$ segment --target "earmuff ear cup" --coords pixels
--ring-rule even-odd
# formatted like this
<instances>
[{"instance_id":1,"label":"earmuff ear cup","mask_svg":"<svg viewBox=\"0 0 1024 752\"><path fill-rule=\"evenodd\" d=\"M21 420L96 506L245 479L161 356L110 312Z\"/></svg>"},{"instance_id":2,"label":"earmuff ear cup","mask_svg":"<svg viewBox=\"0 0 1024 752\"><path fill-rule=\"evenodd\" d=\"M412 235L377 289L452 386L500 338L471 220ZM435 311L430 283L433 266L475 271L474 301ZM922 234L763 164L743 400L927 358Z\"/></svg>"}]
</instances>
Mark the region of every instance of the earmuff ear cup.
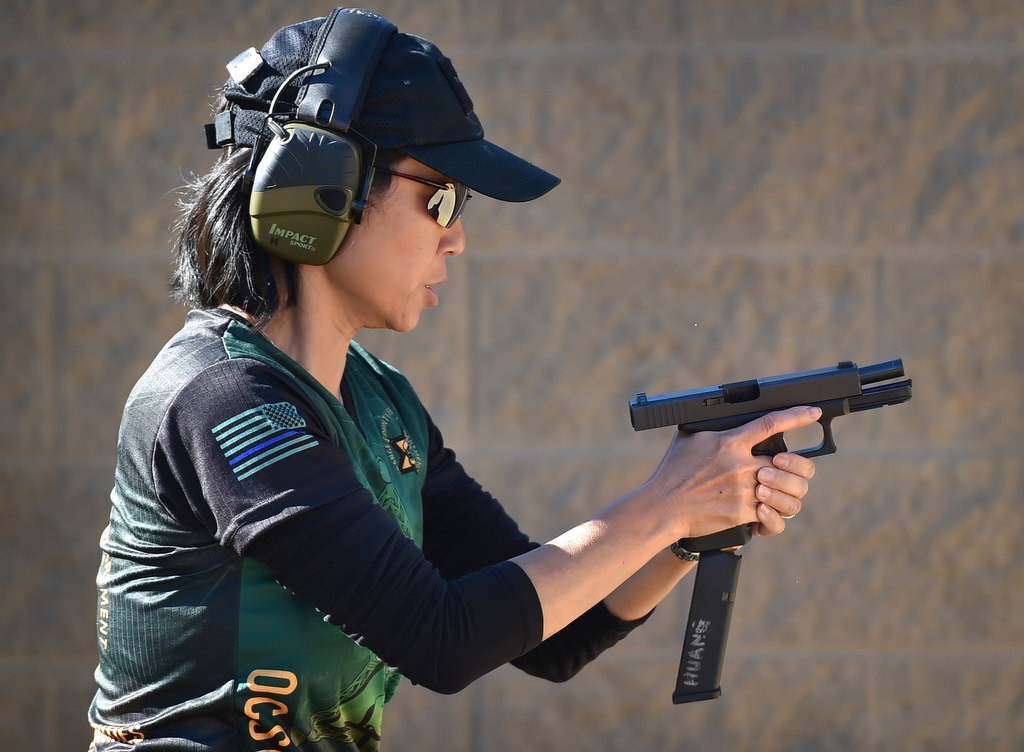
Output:
<instances>
[{"instance_id":1,"label":"earmuff ear cup","mask_svg":"<svg viewBox=\"0 0 1024 752\"><path fill-rule=\"evenodd\" d=\"M360 186L361 167L359 146L340 134L298 122L283 125L284 135L272 137L255 170L249 206L253 236L257 245L270 254L293 262L314 265L326 264L335 254L355 218L353 208Z\"/></svg>"}]
</instances>

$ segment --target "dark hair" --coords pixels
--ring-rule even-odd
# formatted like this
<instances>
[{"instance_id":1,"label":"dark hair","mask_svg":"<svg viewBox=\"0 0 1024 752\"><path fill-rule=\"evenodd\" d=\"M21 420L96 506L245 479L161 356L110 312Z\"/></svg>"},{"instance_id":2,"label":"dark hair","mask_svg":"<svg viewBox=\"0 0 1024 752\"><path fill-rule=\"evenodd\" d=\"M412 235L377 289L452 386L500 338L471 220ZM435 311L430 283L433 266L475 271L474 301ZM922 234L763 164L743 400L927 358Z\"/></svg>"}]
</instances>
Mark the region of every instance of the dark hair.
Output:
<instances>
[{"instance_id":1,"label":"dark hair","mask_svg":"<svg viewBox=\"0 0 1024 752\"><path fill-rule=\"evenodd\" d=\"M282 305L289 307L295 305L298 296L296 267L294 263L271 256L253 242L248 211L248 192L243 185L243 179L251 158L250 147L228 147L205 175L192 177L180 191L179 210L172 247L175 265L170 284L172 295L180 302L192 308L212 308L227 304L243 310L255 319L257 325L264 325ZM381 195L390 185L390 175L378 173L370 193L367 210L372 209L372 199ZM377 151L376 164L382 167L393 167L403 156L399 151ZM278 287L282 282L285 286L285 296ZM222 99L218 111L227 103Z\"/></svg>"}]
</instances>

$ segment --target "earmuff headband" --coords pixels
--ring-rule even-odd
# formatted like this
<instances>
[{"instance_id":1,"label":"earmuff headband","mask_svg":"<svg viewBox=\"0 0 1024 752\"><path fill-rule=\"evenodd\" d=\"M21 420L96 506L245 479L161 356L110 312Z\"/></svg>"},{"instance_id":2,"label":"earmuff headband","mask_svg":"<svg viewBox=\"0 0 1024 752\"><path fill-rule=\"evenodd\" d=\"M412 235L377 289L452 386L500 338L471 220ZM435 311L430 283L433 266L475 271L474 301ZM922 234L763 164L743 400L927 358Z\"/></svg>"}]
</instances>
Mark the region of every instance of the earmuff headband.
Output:
<instances>
[{"instance_id":1,"label":"earmuff headband","mask_svg":"<svg viewBox=\"0 0 1024 752\"><path fill-rule=\"evenodd\" d=\"M313 44L307 64L286 77L273 96L262 130L253 149L253 158L245 181L250 187L249 211L254 242L268 253L300 264L325 264L334 256L352 224L360 222L373 174L373 160L366 161L351 125L358 117L382 53L398 27L370 11L338 8L325 20ZM284 89L302 75L307 75L295 98L294 109L278 113L277 102ZM376 147L368 141L365 145L376 153Z\"/></svg>"},{"instance_id":2,"label":"earmuff headband","mask_svg":"<svg viewBox=\"0 0 1024 752\"><path fill-rule=\"evenodd\" d=\"M398 29L393 23L369 11L345 8L339 8L334 10L325 23L311 53L310 64L327 64L324 69L307 78L297 100L297 118L301 121L342 133L347 132L353 120L358 118L371 80L387 42Z\"/></svg>"}]
</instances>

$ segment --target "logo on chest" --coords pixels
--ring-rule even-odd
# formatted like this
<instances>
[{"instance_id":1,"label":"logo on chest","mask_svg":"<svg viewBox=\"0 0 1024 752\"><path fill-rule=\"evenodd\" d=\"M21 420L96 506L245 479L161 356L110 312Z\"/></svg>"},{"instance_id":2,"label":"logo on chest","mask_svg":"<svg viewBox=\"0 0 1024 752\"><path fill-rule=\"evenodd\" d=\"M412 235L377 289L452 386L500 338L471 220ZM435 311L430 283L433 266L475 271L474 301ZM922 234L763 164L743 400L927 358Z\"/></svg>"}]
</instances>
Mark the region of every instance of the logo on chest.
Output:
<instances>
[{"instance_id":1,"label":"logo on chest","mask_svg":"<svg viewBox=\"0 0 1024 752\"><path fill-rule=\"evenodd\" d=\"M390 461L400 474L414 473L420 468L422 459L419 450L405 429L398 416L392 409L388 408L380 418L380 434Z\"/></svg>"},{"instance_id":2,"label":"logo on chest","mask_svg":"<svg viewBox=\"0 0 1024 752\"><path fill-rule=\"evenodd\" d=\"M417 471L417 462L411 450L411 439L404 433L394 437L385 437L390 448L392 459L400 473L404 474Z\"/></svg>"}]
</instances>

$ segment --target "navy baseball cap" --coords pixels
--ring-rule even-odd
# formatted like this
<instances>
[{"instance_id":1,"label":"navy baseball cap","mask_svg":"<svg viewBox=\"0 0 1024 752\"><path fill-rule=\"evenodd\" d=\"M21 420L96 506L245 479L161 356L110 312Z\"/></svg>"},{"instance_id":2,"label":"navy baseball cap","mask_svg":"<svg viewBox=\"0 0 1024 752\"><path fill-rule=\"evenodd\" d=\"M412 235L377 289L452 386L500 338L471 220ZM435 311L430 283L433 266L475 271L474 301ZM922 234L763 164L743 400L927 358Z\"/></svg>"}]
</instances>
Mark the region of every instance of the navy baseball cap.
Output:
<instances>
[{"instance_id":1,"label":"navy baseball cap","mask_svg":"<svg viewBox=\"0 0 1024 752\"><path fill-rule=\"evenodd\" d=\"M361 108L349 128L381 149L395 149L481 194L503 201L522 202L540 197L560 183L560 178L485 139L482 125L474 110L474 105L451 62L430 40L396 30L387 40L369 83ZM279 29L258 52L253 48L242 53L227 65L231 76L222 90L229 107L206 132L210 147L255 145L275 96L288 76L308 64L326 18L318 18ZM278 94L274 114L284 112L299 99L303 76L299 76Z\"/></svg>"}]
</instances>

